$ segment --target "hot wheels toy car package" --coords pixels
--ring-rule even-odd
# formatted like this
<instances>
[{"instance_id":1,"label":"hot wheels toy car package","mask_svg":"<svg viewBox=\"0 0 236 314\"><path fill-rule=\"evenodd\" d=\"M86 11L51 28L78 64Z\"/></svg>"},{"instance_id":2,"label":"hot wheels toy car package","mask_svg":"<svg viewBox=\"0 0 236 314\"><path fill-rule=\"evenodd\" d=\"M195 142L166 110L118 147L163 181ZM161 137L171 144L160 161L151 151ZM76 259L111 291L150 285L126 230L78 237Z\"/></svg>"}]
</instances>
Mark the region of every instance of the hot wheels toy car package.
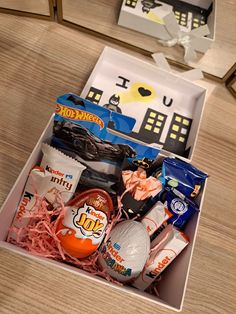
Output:
<instances>
[{"instance_id":1,"label":"hot wheels toy car package","mask_svg":"<svg viewBox=\"0 0 236 314\"><path fill-rule=\"evenodd\" d=\"M140 165L147 159L150 165L156 158L159 153L159 149L129 140L110 132L109 125L118 130L129 133L132 129L135 123L134 119L112 111L92 103L74 94L66 94L57 98L57 105L54 123L53 135L51 144L82 163L87 167L83 173L80 183L81 187L98 187L103 188L111 193L116 190L120 180L121 167L125 158L128 158L129 164Z\"/></svg>"}]
</instances>

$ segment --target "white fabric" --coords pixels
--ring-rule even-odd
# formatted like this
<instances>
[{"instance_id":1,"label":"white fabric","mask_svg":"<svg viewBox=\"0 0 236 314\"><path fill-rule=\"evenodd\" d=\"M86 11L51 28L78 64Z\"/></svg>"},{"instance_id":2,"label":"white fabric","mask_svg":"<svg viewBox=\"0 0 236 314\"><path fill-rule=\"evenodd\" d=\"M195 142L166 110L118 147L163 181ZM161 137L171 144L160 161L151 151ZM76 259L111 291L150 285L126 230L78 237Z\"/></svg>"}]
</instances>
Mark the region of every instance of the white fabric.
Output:
<instances>
[{"instance_id":1,"label":"white fabric","mask_svg":"<svg viewBox=\"0 0 236 314\"><path fill-rule=\"evenodd\" d=\"M179 26L176 20L174 13L170 13L172 14L169 14L167 19L165 19L165 25L168 32L172 38L168 40L159 40L159 41L163 46L172 47L178 44L179 45L183 47L184 47L185 52L184 57L185 62L188 63L196 59L197 55L195 51L196 44L200 43L199 39L209 34L211 34L207 25L204 25L196 29L195 29L188 33L181 31Z\"/></svg>"}]
</instances>

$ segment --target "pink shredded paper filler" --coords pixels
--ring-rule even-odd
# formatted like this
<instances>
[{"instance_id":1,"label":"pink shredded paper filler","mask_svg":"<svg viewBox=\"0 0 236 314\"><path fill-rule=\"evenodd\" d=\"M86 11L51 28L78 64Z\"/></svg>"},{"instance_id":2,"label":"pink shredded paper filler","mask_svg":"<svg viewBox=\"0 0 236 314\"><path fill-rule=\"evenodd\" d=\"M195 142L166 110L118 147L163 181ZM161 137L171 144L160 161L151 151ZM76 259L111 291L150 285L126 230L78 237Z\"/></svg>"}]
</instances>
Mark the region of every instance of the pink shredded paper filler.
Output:
<instances>
[{"instance_id":1,"label":"pink shredded paper filler","mask_svg":"<svg viewBox=\"0 0 236 314\"><path fill-rule=\"evenodd\" d=\"M41 199L36 193L35 195L37 200L35 205L30 214L29 213L30 222L27 226L20 228L10 227L10 231L16 234L15 240L11 238L7 241L27 250L33 254L39 256L49 258L75 266L94 275L97 275L104 278L108 281L118 285L123 286L123 284L112 278L103 268L102 270L98 263L99 251L97 251L88 257L81 260L70 255L63 249L57 236L57 229L58 223L64 215L66 209L59 194L58 197L58 203L62 205L55 209L50 209L49 205L45 199ZM112 216L107 227L104 242L108 240L111 231L118 222L119 222L125 219L121 218L123 210L122 201L123 195L129 191L126 190L121 197L118 197L118 210L116 214ZM157 289L153 287L148 291L154 295L158 295ZM129 220L129 217L125 218Z\"/></svg>"},{"instance_id":2,"label":"pink shredded paper filler","mask_svg":"<svg viewBox=\"0 0 236 314\"><path fill-rule=\"evenodd\" d=\"M69 264L89 272L92 274L100 276L111 282L121 285L123 285L111 277L100 267L97 261L98 260L99 252L97 251L88 257L81 260L71 256L65 251L61 245L56 232L58 223L65 213L65 207L61 201L60 202L61 206L52 210L49 209L49 205L44 198L42 201L37 195L37 202L30 214L30 223L26 226L22 228L10 227L10 231L15 233L16 239L10 239L9 242L27 250L33 254L38 256L55 259L59 261L63 261ZM112 217L107 228L105 242L109 237L110 231L119 220L120 222L121 214L121 207L120 205L117 215ZM21 234L25 236L20 237Z\"/></svg>"}]
</instances>

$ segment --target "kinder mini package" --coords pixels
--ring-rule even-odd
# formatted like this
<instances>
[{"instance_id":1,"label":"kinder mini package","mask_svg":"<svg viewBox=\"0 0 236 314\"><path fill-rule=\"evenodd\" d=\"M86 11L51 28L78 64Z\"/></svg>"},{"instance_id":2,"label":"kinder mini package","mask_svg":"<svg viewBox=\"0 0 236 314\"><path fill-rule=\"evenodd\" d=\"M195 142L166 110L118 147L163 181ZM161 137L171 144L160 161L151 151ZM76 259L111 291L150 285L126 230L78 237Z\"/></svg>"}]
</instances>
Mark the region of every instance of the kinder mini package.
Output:
<instances>
[{"instance_id":1,"label":"kinder mini package","mask_svg":"<svg viewBox=\"0 0 236 314\"><path fill-rule=\"evenodd\" d=\"M17 246L37 256L49 258L87 272L123 289L132 286L132 293L141 293L160 302L167 302L166 298L161 295L162 285L166 286L165 273L171 277L173 270L180 271L181 257L188 246L193 247L194 231L198 219L201 197L207 175L184 161L173 158L161 156L158 148L117 135L113 131L130 133L135 123L134 119L90 102L74 94L66 94L57 98L57 104L53 122L50 126L52 136L39 143L42 156L29 172L19 204L7 236L7 242ZM191 248L185 258L191 253Z\"/></svg>"}]
</instances>

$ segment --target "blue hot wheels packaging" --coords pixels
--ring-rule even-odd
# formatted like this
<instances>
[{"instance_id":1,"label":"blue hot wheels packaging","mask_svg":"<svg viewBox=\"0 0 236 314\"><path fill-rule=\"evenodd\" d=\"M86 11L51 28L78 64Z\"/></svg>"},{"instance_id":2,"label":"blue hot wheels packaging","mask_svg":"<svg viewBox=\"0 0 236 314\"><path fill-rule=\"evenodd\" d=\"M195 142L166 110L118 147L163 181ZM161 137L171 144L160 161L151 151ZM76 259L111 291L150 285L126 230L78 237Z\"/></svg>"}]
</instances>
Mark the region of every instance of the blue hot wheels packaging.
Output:
<instances>
[{"instance_id":1,"label":"blue hot wheels packaging","mask_svg":"<svg viewBox=\"0 0 236 314\"><path fill-rule=\"evenodd\" d=\"M130 165L140 166L146 169L150 166L159 154L159 149L150 146L146 144L142 144L116 134L114 130L121 131L124 133L130 133L135 123L134 119L94 104L74 94L66 94L57 98L57 103L56 112L54 120L54 128L52 142L51 144L79 161L87 167L80 180L81 186L105 188L109 192L116 191L120 181L121 165L126 158Z\"/></svg>"}]
</instances>

